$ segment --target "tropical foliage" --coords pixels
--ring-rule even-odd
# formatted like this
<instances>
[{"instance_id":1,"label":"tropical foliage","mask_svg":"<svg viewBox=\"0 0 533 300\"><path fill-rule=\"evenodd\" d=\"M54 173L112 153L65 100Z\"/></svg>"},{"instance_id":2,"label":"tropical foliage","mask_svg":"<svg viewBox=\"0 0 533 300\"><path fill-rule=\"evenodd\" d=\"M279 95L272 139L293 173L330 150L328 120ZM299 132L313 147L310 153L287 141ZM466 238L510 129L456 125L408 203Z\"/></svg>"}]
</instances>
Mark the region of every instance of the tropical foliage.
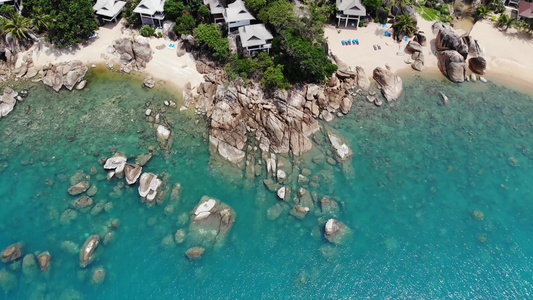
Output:
<instances>
[{"instance_id":1,"label":"tropical foliage","mask_svg":"<svg viewBox=\"0 0 533 300\"><path fill-rule=\"evenodd\" d=\"M416 31L416 22L412 17L411 15L407 14L403 15L401 15L396 18L396 21L392 26L394 33L395 38L400 39L404 36L412 36Z\"/></svg>"},{"instance_id":2,"label":"tropical foliage","mask_svg":"<svg viewBox=\"0 0 533 300\"><path fill-rule=\"evenodd\" d=\"M502 13L497 20L497 26L501 27L504 31L515 24L516 24L517 20L510 17L510 16L504 13Z\"/></svg>"},{"instance_id":3,"label":"tropical foliage","mask_svg":"<svg viewBox=\"0 0 533 300\"><path fill-rule=\"evenodd\" d=\"M9 35L13 38L16 47L20 46L20 41L23 40L29 39L29 35L32 31L30 27L31 23L30 19L19 15L15 13L12 15L11 19L3 19L2 27L4 34Z\"/></svg>"},{"instance_id":4,"label":"tropical foliage","mask_svg":"<svg viewBox=\"0 0 533 300\"><path fill-rule=\"evenodd\" d=\"M485 5L481 4L480 4L476 10L475 17L476 21L481 20L485 18L489 15L490 11Z\"/></svg>"},{"instance_id":5,"label":"tropical foliage","mask_svg":"<svg viewBox=\"0 0 533 300\"><path fill-rule=\"evenodd\" d=\"M194 36L196 40L202 48L207 48L214 58L222 62L226 61L229 54L229 44L227 38L223 38L221 31L216 25L217 24L202 24L197 27L194 31Z\"/></svg>"}]
</instances>

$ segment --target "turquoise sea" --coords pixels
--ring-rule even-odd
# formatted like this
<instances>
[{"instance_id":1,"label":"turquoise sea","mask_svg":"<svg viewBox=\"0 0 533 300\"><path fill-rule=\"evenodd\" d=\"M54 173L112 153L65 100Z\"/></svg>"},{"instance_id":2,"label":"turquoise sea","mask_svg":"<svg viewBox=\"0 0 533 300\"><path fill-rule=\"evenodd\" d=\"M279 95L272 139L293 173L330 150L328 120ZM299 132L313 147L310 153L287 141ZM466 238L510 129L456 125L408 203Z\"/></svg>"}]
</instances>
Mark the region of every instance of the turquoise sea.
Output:
<instances>
[{"instance_id":1,"label":"turquoise sea","mask_svg":"<svg viewBox=\"0 0 533 300\"><path fill-rule=\"evenodd\" d=\"M53 257L49 272L22 269L22 258L11 264L0 263L0 299L318 299L405 298L425 299L446 298L530 298L533 292L533 167L533 98L493 83L454 84L447 81L404 76L405 96L396 103L378 108L357 95L350 115L324 125L338 132L354 151L353 159L343 168L315 158L329 152L322 136L315 136L316 150L302 157L290 160L294 177L302 170L310 171L311 183L292 182L293 190L305 185L317 200L327 195L339 203L340 211L334 215L354 232L346 244L336 247L323 238L323 225L330 215L321 212L318 204L302 221L292 217L287 205L276 220L267 219L267 211L281 201L263 186L266 170L254 180L210 155L206 118L163 106L163 100L180 101L171 91L142 89L140 78L112 73L100 67L90 71L86 90L55 92L41 84L16 83L17 88L30 87L28 98L9 116L0 120L0 248L22 241L24 254L49 251ZM204 195L214 197L231 206L237 212L236 222L222 245L207 249L201 260L189 261L183 253L192 246L188 236L183 244L175 243L173 237L178 228L187 230L190 212ZM169 201L170 190L161 205L148 206L140 201L136 187L124 186L124 179L107 180L99 159L120 150L131 156L147 153L150 145L157 146L144 170L162 175L167 190L180 183L183 191L178 201ZM72 213L69 208L76 198L67 193L70 179L78 170L90 175L90 181L98 190L93 198L103 210L99 213L83 212ZM158 112L175 134L170 151L161 150L155 138L155 131L144 114L148 107ZM98 248L96 259L85 270L79 267L79 248L90 234L106 235L111 231L114 238ZM106 279L99 285L90 281L97 266L106 269ZM438 106L440 90L451 99L451 106Z\"/></svg>"}]
</instances>

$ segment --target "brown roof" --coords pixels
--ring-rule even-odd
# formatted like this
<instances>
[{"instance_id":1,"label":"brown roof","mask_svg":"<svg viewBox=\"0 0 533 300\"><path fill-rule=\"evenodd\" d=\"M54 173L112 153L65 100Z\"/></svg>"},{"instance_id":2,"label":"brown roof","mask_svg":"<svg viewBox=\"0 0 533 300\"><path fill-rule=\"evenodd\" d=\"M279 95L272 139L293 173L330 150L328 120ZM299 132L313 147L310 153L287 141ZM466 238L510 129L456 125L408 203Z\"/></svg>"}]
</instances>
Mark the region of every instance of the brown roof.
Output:
<instances>
[{"instance_id":1,"label":"brown roof","mask_svg":"<svg viewBox=\"0 0 533 300\"><path fill-rule=\"evenodd\" d=\"M520 1L519 8L519 16L528 18L532 18L533 16L533 2Z\"/></svg>"}]
</instances>

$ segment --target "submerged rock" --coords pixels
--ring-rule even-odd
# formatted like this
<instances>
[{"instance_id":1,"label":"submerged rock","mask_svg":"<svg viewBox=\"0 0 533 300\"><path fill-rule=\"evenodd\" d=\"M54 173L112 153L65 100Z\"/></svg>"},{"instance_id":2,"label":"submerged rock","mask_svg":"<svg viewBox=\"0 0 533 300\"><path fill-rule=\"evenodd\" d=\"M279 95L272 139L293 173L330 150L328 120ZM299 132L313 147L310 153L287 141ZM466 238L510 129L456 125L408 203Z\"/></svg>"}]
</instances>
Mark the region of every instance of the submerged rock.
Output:
<instances>
[{"instance_id":1,"label":"submerged rock","mask_svg":"<svg viewBox=\"0 0 533 300\"><path fill-rule=\"evenodd\" d=\"M290 210L290 214L299 219L303 219L307 215L310 210L310 208L306 206L298 205L294 205L291 211Z\"/></svg>"},{"instance_id":2,"label":"submerged rock","mask_svg":"<svg viewBox=\"0 0 533 300\"><path fill-rule=\"evenodd\" d=\"M192 213L192 217L189 230L189 237L199 243L205 245L217 245L222 243L225 239L235 220L236 215L232 208L216 199L205 196L203 196L199 203L194 209Z\"/></svg>"},{"instance_id":3,"label":"submerged rock","mask_svg":"<svg viewBox=\"0 0 533 300\"><path fill-rule=\"evenodd\" d=\"M104 268L102 267L97 267L93 272L92 279L92 283L96 284L100 284L104 281L106 274L106 272Z\"/></svg>"},{"instance_id":4,"label":"submerged rock","mask_svg":"<svg viewBox=\"0 0 533 300\"><path fill-rule=\"evenodd\" d=\"M5 268L1 270L0 271L0 286L4 292L5 293L7 293L12 290L16 288L18 284L17 276L12 272Z\"/></svg>"},{"instance_id":5,"label":"submerged rock","mask_svg":"<svg viewBox=\"0 0 533 300\"><path fill-rule=\"evenodd\" d=\"M340 244L344 243L347 237L350 232L349 228L346 225L339 221L334 219L329 219L326 223L324 228L325 230L325 238L330 242L336 244Z\"/></svg>"},{"instance_id":6,"label":"submerged rock","mask_svg":"<svg viewBox=\"0 0 533 300\"><path fill-rule=\"evenodd\" d=\"M100 242L100 236L98 235L91 235L85 242L80 251L80 258L79 256L80 265L82 268L86 268L94 259L94 255L93 255L97 248Z\"/></svg>"},{"instance_id":7,"label":"submerged rock","mask_svg":"<svg viewBox=\"0 0 533 300\"><path fill-rule=\"evenodd\" d=\"M185 253L188 259L193 260L199 259L204 253L205 251L205 249L201 247L195 247L188 249Z\"/></svg>"},{"instance_id":8,"label":"submerged rock","mask_svg":"<svg viewBox=\"0 0 533 300\"><path fill-rule=\"evenodd\" d=\"M87 196L83 196L74 201L74 207L77 209L83 209L91 206L94 204L94 200L91 197Z\"/></svg>"},{"instance_id":9,"label":"submerged rock","mask_svg":"<svg viewBox=\"0 0 533 300\"><path fill-rule=\"evenodd\" d=\"M72 186L68 189L68 193L73 196L78 195L87 191L90 186L89 182L87 181L82 181Z\"/></svg>"},{"instance_id":10,"label":"submerged rock","mask_svg":"<svg viewBox=\"0 0 533 300\"><path fill-rule=\"evenodd\" d=\"M20 243L16 243L7 247L2 251L1 256L2 262L6 263L7 262L11 262L20 258L22 254L22 244Z\"/></svg>"},{"instance_id":11,"label":"submerged rock","mask_svg":"<svg viewBox=\"0 0 533 300\"><path fill-rule=\"evenodd\" d=\"M327 135L331 145L333 147L337 161L344 161L351 157L353 154L353 152L345 142L338 136L332 133L333 132L328 132Z\"/></svg>"},{"instance_id":12,"label":"submerged rock","mask_svg":"<svg viewBox=\"0 0 533 300\"><path fill-rule=\"evenodd\" d=\"M32 254L29 254L24 256L22 264L22 268L23 274L27 276L30 275L34 275L37 269L37 264L35 258L36 257Z\"/></svg>"},{"instance_id":13,"label":"submerged rock","mask_svg":"<svg viewBox=\"0 0 533 300\"><path fill-rule=\"evenodd\" d=\"M38 259L40 267L41 270L45 272L47 271L49 267L52 260L52 258L51 254L47 251L38 255Z\"/></svg>"}]
</instances>

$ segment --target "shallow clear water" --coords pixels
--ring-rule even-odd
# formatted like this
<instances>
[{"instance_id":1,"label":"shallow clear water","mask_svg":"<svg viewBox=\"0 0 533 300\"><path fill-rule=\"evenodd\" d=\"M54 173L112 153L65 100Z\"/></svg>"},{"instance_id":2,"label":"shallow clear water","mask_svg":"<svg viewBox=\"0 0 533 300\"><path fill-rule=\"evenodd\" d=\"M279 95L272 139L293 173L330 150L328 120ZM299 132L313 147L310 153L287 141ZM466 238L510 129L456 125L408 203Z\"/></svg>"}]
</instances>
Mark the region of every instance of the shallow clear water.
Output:
<instances>
[{"instance_id":1,"label":"shallow clear water","mask_svg":"<svg viewBox=\"0 0 533 300\"><path fill-rule=\"evenodd\" d=\"M317 150L295 161L294 176L300 168L309 168L318 184L307 188L319 198L328 195L339 202L342 210L335 216L354 231L347 245L333 246L324 239L322 227L329 216L321 213L318 206L302 221L288 215L288 206L274 222L267 219L267 210L280 201L262 185L265 172L254 181L244 179L243 173L210 158L205 119L167 108L162 117L176 135L168 153L159 148L152 128L144 115L147 100L151 109L162 109L164 100L176 99L168 90L142 90L140 78L124 76L93 69L87 90L55 93L39 84L30 89L30 96L8 117L0 120L0 200L0 249L17 241L24 241L24 254L48 250L53 256L50 273L23 274L20 264L1 264L17 282L0 284L0 299L148 299L203 298L444 298L528 298L531 292L533 243L530 233L533 226L530 215L533 206L531 197L533 104L531 97L492 84L468 83L458 85L443 81L404 78L407 95L396 104L377 108L358 97L349 115L328 125L344 137L354 151L353 161L343 169L325 162L314 164L310 160L327 150L322 136L316 135ZM208 249L200 260L191 262L184 255L191 243L177 245L172 238L177 229L188 227L188 215L204 194L215 197L233 207L237 214L236 222L222 246ZM170 201L167 196L162 205L148 206L140 201L135 187L120 187L122 180L107 181L99 159L120 150L131 156L146 153L149 145L158 146L144 170L164 175L167 190L179 181L183 187L180 201ZM69 178L80 169L89 175L92 165L98 170L89 180L98 188L94 201L113 204L96 216L81 212L69 223L62 215L76 197L68 195ZM96 260L85 269L78 267L78 252L70 253L62 244L69 241L80 247L89 235L114 232L114 240L98 248ZM92 272L101 265L108 272L102 285L91 283ZM438 106L438 91L444 91L453 103L449 106ZM484 220L474 218L473 209L484 212ZM118 229L108 226L113 219L119 219ZM516 158L517 166L510 165L510 157Z\"/></svg>"}]
</instances>

